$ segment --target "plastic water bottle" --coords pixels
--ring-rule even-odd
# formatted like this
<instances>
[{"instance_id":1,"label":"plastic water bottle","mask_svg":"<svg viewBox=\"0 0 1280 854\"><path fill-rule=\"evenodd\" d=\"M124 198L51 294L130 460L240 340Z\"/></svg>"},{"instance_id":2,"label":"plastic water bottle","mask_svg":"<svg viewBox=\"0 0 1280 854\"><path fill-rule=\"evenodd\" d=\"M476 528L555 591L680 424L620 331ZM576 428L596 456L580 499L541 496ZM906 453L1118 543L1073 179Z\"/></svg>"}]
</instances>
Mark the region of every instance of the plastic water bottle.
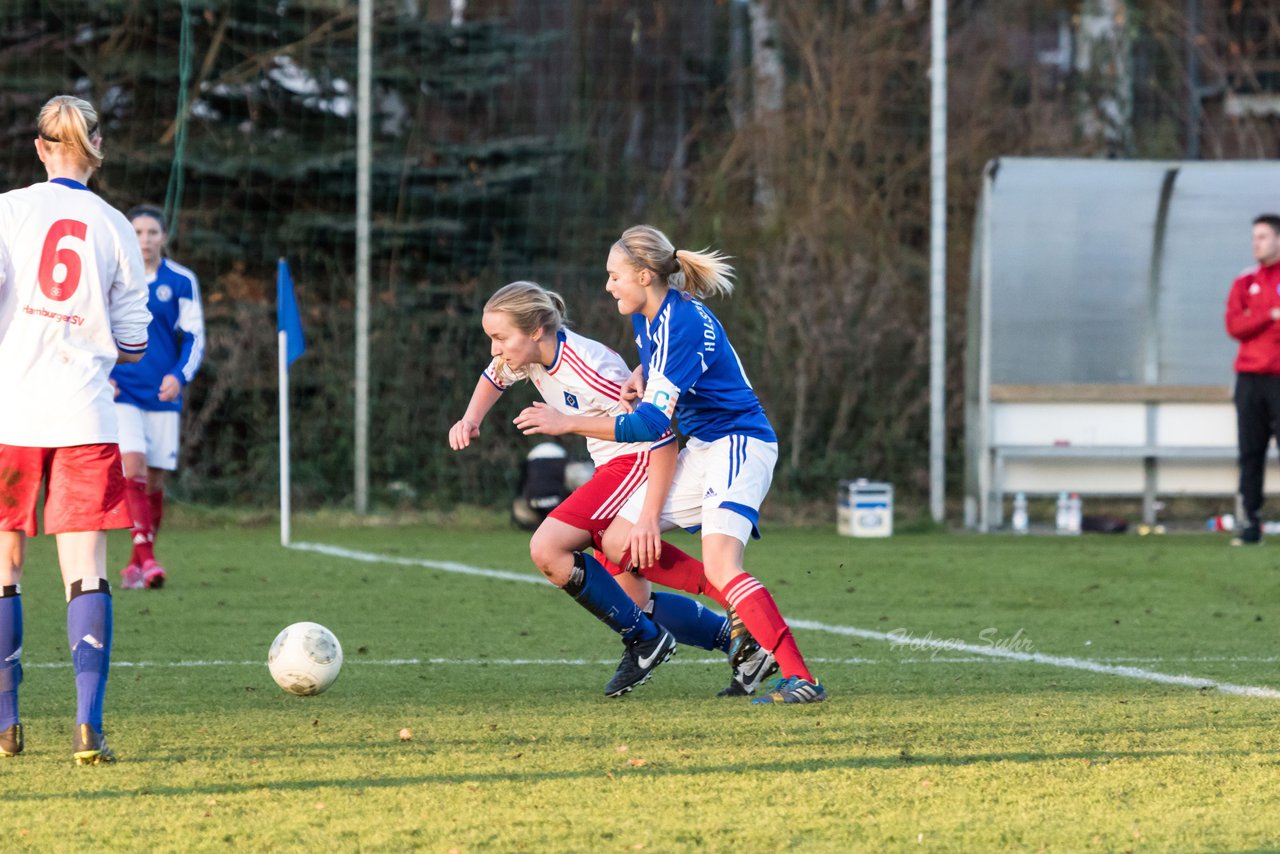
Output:
<instances>
[{"instance_id":1,"label":"plastic water bottle","mask_svg":"<svg viewBox=\"0 0 1280 854\"><path fill-rule=\"evenodd\" d=\"M1067 493L1064 491L1059 493L1056 504L1055 525L1056 534L1069 534L1068 527L1069 499Z\"/></svg>"},{"instance_id":2,"label":"plastic water bottle","mask_svg":"<svg viewBox=\"0 0 1280 854\"><path fill-rule=\"evenodd\" d=\"M1028 505L1025 493L1021 491L1015 494L1011 518L1011 523L1012 531L1017 534L1026 534L1028 531Z\"/></svg>"},{"instance_id":3,"label":"plastic water bottle","mask_svg":"<svg viewBox=\"0 0 1280 854\"><path fill-rule=\"evenodd\" d=\"M1082 508L1082 499L1078 493L1071 493L1068 499L1068 518L1067 522L1068 534L1077 535L1082 532L1082 521L1083 517Z\"/></svg>"}]
</instances>

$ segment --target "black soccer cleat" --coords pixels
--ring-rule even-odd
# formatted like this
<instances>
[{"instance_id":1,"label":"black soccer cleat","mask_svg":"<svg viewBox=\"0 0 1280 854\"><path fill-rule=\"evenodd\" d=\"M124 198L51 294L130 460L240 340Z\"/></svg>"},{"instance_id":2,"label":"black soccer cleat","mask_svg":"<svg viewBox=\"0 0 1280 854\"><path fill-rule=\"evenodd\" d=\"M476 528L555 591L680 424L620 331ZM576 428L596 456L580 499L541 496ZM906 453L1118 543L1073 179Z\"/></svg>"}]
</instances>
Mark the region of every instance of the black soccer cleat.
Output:
<instances>
[{"instance_id":1,"label":"black soccer cleat","mask_svg":"<svg viewBox=\"0 0 1280 854\"><path fill-rule=\"evenodd\" d=\"M730 624L730 635L728 655L731 667L736 668L755 651L748 648L748 642L754 643L753 637L734 608L730 605L725 612ZM759 648L757 643L754 648Z\"/></svg>"},{"instance_id":2,"label":"black soccer cleat","mask_svg":"<svg viewBox=\"0 0 1280 854\"><path fill-rule=\"evenodd\" d=\"M762 648L749 634L742 647L749 647L747 656L738 664L734 666L730 684L719 692L718 696L725 697L748 696L754 693L767 678L777 672L779 668L776 660L771 652Z\"/></svg>"},{"instance_id":3,"label":"black soccer cleat","mask_svg":"<svg viewBox=\"0 0 1280 854\"><path fill-rule=\"evenodd\" d=\"M73 755L77 765L93 765L116 762L116 757L107 744L104 735L96 730L90 723L77 724L73 732Z\"/></svg>"},{"instance_id":4,"label":"black soccer cleat","mask_svg":"<svg viewBox=\"0 0 1280 854\"><path fill-rule=\"evenodd\" d=\"M730 622L729 660L732 670L731 683L717 694L722 697L747 696L752 695L767 678L777 672L778 666L771 652L764 650L747 629L734 608L728 607L726 616Z\"/></svg>"},{"instance_id":5,"label":"black soccer cleat","mask_svg":"<svg viewBox=\"0 0 1280 854\"><path fill-rule=\"evenodd\" d=\"M24 737L23 726L20 722L14 724L0 732L0 758L9 758L14 757L22 753L24 748Z\"/></svg>"},{"instance_id":6,"label":"black soccer cleat","mask_svg":"<svg viewBox=\"0 0 1280 854\"><path fill-rule=\"evenodd\" d=\"M610 697L618 697L647 682L656 667L667 660L675 653L676 643L670 632L658 626L659 633L655 638L644 641L624 641L624 652L617 670L605 688L605 696Z\"/></svg>"}]
</instances>

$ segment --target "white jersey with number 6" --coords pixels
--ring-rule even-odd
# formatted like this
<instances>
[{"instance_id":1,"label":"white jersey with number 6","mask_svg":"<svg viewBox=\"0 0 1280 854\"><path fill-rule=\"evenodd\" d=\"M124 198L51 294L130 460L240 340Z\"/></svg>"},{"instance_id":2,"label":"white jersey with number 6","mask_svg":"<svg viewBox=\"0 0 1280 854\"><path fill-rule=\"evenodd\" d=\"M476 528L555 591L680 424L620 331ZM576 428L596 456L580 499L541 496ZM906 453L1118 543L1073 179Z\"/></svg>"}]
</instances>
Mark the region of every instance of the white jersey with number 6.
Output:
<instances>
[{"instance_id":1,"label":"white jersey with number 6","mask_svg":"<svg viewBox=\"0 0 1280 854\"><path fill-rule=\"evenodd\" d=\"M45 448L116 442L118 434L109 375L118 351L145 352L150 314L145 270L134 229L123 215L79 183L61 178L0 195L0 444Z\"/></svg>"}]
</instances>

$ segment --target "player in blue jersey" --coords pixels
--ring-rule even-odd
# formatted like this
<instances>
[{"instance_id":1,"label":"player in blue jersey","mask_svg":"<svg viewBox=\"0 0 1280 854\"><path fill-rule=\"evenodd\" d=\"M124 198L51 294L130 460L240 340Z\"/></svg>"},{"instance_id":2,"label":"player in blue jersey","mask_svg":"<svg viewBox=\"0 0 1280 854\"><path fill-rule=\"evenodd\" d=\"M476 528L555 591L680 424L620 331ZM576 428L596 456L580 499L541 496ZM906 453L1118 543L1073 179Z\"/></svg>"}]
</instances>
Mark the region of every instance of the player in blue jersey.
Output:
<instances>
[{"instance_id":1,"label":"player in blue jersey","mask_svg":"<svg viewBox=\"0 0 1280 854\"><path fill-rule=\"evenodd\" d=\"M149 344L146 356L138 363L117 365L110 376L116 390L116 410L120 428L120 447L127 484L126 493L132 523L133 550L128 564L121 570L122 588L162 588L167 574L155 557L154 544L163 516L165 474L177 468L183 390L195 376L204 355L205 335L198 279L190 270L166 257L167 227L163 212L149 205L131 208L127 215L137 235L148 278L150 311Z\"/></svg>"},{"instance_id":2,"label":"player in blue jersey","mask_svg":"<svg viewBox=\"0 0 1280 854\"><path fill-rule=\"evenodd\" d=\"M688 440L679 457L676 472L663 502L646 501L648 483L630 497L603 537L607 557L622 566L648 567L661 548L661 531L677 526L701 533L705 572L762 647L774 654L783 676L753 703L810 703L824 700L827 692L808 669L789 628L765 586L742 569L746 541L758 535L758 511L770 485L778 453L776 436L719 319L703 304L702 297L731 294L733 270L720 252L677 250L660 230L644 225L629 228L613 246L607 262L607 288L620 313L631 316L641 363L623 393L637 402L632 412L612 418L569 416L535 403L514 420L526 434L575 434L621 442L652 441L676 423Z\"/></svg>"},{"instance_id":3,"label":"player in blue jersey","mask_svg":"<svg viewBox=\"0 0 1280 854\"><path fill-rule=\"evenodd\" d=\"M719 595L707 582L701 562L670 545L641 575L632 575L609 563L586 565L579 554L598 541L626 499L650 477L670 479L676 460L674 437L668 431L655 442L622 443L588 440L588 449L596 466L593 477L552 510L530 541L531 558L547 578L624 638L624 657L617 673L606 688L606 696L619 697L647 681L654 668L674 652L674 641L727 652L732 641L732 621L681 595L651 592L648 580L696 594ZM485 303L482 324L491 341L491 362L477 383L465 415L449 430L450 447L461 451L479 436L483 419L510 386L523 380L531 381L547 404L559 411L611 417L627 411L620 402L621 386L631 374L622 357L606 346L568 328L566 307L561 296L532 282L520 281L505 285ZM732 683L722 694L750 694L774 665L772 657L750 638L741 643Z\"/></svg>"}]
</instances>

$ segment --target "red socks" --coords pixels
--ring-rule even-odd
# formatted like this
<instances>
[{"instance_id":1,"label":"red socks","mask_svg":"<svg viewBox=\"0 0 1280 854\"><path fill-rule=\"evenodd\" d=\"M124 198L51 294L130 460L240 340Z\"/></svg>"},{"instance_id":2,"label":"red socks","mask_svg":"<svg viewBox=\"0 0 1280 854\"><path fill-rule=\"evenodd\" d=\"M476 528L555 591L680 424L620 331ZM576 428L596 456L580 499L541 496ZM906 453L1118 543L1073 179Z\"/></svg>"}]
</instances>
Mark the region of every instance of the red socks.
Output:
<instances>
[{"instance_id":1,"label":"red socks","mask_svg":"<svg viewBox=\"0 0 1280 854\"><path fill-rule=\"evenodd\" d=\"M151 523L153 538L158 533L163 516L164 504L164 489L162 488L156 491L148 493L148 501L151 513Z\"/></svg>"},{"instance_id":2,"label":"red socks","mask_svg":"<svg viewBox=\"0 0 1280 854\"><path fill-rule=\"evenodd\" d=\"M768 590L758 580L743 571L731 580L723 589L724 597L736 611L749 631L760 645L774 654L783 677L799 676L809 681L814 681L787 625Z\"/></svg>"},{"instance_id":3,"label":"red socks","mask_svg":"<svg viewBox=\"0 0 1280 854\"><path fill-rule=\"evenodd\" d=\"M126 482L126 502L133 525L132 534L133 552L130 563L140 566L149 561L154 561L153 543L154 539L154 531L146 478L130 478Z\"/></svg>"},{"instance_id":4,"label":"red socks","mask_svg":"<svg viewBox=\"0 0 1280 854\"><path fill-rule=\"evenodd\" d=\"M727 608L727 602L719 590L707 580L702 562L664 541L658 563L640 571L640 575L655 584L697 595L705 595L713 599L723 608ZM607 560L601 542L601 537L598 533L592 537L598 561L613 575L618 575L623 570ZM624 562L629 562L630 554L624 554Z\"/></svg>"},{"instance_id":5,"label":"red socks","mask_svg":"<svg viewBox=\"0 0 1280 854\"><path fill-rule=\"evenodd\" d=\"M706 578L704 564L686 553L664 542L658 563L641 571L643 577L657 584L698 595L705 595L713 599L723 608L727 607L727 600Z\"/></svg>"}]
</instances>

